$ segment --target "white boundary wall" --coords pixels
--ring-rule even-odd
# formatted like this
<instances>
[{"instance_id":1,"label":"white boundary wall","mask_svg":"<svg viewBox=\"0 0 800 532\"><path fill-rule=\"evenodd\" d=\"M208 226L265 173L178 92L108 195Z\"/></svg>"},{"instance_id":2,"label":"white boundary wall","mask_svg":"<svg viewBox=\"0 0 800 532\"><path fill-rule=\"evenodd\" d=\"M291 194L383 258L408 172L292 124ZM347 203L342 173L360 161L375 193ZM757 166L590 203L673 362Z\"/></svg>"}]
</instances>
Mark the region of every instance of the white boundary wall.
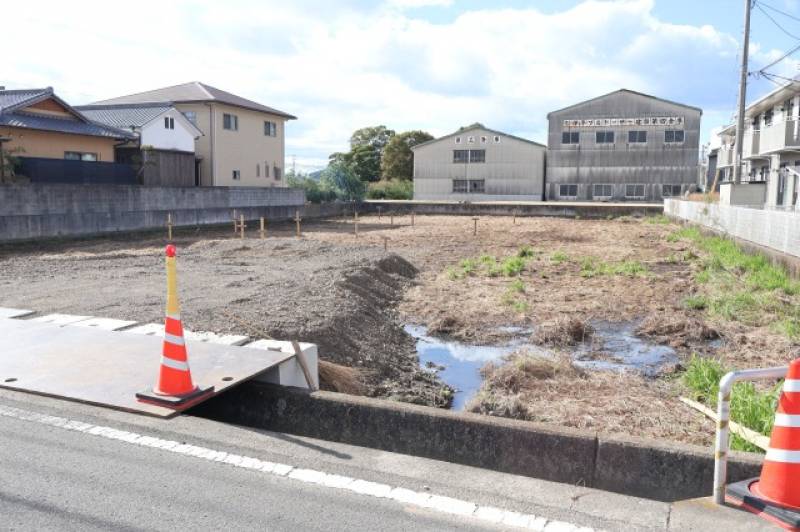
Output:
<instances>
[{"instance_id":1,"label":"white boundary wall","mask_svg":"<svg viewBox=\"0 0 800 532\"><path fill-rule=\"evenodd\" d=\"M800 211L784 211L724 205L713 203L697 202L674 199L664 199L664 214L696 223L717 231L796 257L800 257Z\"/></svg>"}]
</instances>

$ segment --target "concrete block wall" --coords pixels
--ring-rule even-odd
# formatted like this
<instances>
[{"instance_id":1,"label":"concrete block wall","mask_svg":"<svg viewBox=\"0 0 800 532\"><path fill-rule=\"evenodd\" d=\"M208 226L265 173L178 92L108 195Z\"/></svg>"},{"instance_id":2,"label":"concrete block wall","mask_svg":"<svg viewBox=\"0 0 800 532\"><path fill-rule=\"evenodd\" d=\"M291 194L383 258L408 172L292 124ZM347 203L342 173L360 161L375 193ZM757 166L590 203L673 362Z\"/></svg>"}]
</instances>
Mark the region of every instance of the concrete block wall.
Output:
<instances>
[{"instance_id":1,"label":"concrete block wall","mask_svg":"<svg viewBox=\"0 0 800 532\"><path fill-rule=\"evenodd\" d=\"M796 259L800 258L800 212L764 209L671 199L666 199L664 205L664 214L701 225L707 228L779 253Z\"/></svg>"},{"instance_id":2,"label":"concrete block wall","mask_svg":"<svg viewBox=\"0 0 800 532\"><path fill-rule=\"evenodd\" d=\"M152 187L109 185L28 184L0 186L0 241L22 240L66 236L75 236L150 229L165 226L167 214L171 212L175 226L190 226L230 222L233 209L249 220L264 216L272 220L280 220L292 218L296 210L304 208L305 196L303 190L287 188L215 187Z\"/></svg>"}]
</instances>

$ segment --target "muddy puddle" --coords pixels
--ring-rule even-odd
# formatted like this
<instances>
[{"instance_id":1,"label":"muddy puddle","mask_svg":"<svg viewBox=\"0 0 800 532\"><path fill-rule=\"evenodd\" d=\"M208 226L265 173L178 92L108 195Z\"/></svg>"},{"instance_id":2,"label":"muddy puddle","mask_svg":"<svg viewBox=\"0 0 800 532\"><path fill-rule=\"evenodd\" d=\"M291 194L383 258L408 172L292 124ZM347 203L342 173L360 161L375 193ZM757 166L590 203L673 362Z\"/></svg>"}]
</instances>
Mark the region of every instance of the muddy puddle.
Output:
<instances>
[{"instance_id":1,"label":"muddy puddle","mask_svg":"<svg viewBox=\"0 0 800 532\"><path fill-rule=\"evenodd\" d=\"M466 404L480 389L482 382L480 370L487 362L498 360L514 352L523 351L537 356L548 357L554 356L552 351L529 343L532 330L512 327L499 328L501 332L513 335L512 339L501 345L472 345L429 335L426 327L417 325L405 325L404 330L416 339L416 348L421 366L431 371L437 371L442 380L456 390L452 406L453 410L464 410ZM613 323L609 322L593 322L594 334L590 339L573 348L571 354L576 365L585 369L603 371L634 371L649 376L656 376L679 361L676 351L671 347L652 343L635 335L638 322Z\"/></svg>"}]
</instances>

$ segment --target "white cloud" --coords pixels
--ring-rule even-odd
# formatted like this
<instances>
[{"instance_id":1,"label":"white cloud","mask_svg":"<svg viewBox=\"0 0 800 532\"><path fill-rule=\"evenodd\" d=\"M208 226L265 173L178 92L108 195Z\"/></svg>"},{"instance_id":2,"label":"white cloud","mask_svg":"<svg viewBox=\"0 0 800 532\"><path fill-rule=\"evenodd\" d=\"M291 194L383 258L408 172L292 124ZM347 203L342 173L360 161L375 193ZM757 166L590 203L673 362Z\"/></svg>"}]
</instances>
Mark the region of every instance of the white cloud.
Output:
<instances>
[{"instance_id":1,"label":"white cloud","mask_svg":"<svg viewBox=\"0 0 800 532\"><path fill-rule=\"evenodd\" d=\"M323 0L202 2L142 0L134 9L121 10L113 3L89 0L77 14L68 2L29 1L15 6L15 23L3 25L4 41L27 43L12 54L4 54L1 84L12 86L54 86L63 97L77 104L197 79L300 116L288 127L287 160L295 153L304 166L323 164L330 152L346 149L349 134L358 127L382 123L397 130L424 129L438 136L475 120L541 141L546 140L546 112L622 87L652 93L706 108L728 109L735 101L737 40L709 26L671 25L652 16L653 0L588 1L561 13L545 14L534 9L487 9L465 12L447 23L433 23L415 17L414 7L451 4L451 0L392 0L378 7L356 0L331 3ZM765 62L777 52L754 48L753 57Z\"/></svg>"}]
</instances>

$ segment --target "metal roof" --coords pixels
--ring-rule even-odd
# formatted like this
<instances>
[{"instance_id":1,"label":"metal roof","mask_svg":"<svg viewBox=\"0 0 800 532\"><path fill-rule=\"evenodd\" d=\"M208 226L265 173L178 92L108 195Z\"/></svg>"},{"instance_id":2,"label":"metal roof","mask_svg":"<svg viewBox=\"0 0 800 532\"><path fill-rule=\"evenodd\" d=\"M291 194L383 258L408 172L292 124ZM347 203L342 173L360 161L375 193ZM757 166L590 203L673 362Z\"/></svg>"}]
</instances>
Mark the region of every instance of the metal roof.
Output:
<instances>
[{"instance_id":1,"label":"metal roof","mask_svg":"<svg viewBox=\"0 0 800 532\"><path fill-rule=\"evenodd\" d=\"M164 104L202 102L216 102L281 116L287 119L297 119L292 115L241 97L200 82L196 81L182 84L95 102L95 105L115 105L122 104L157 103Z\"/></svg>"},{"instance_id":2,"label":"metal roof","mask_svg":"<svg viewBox=\"0 0 800 532\"><path fill-rule=\"evenodd\" d=\"M546 148L546 145L527 139L509 134L489 128L480 123L476 123L469 126L465 126L450 134L415 145L411 147L412 151L420 147L430 144L477 129L481 129L497 135L503 136L541 147Z\"/></svg>"},{"instance_id":3,"label":"metal roof","mask_svg":"<svg viewBox=\"0 0 800 532\"><path fill-rule=\"evenodd\" d=\"M626 93L636 95L674 105L698 111L702 114L702 110L701 108L688 105L647 94L623 88L603 95L570 105L560 109L552 111L547 114L547 118L549 119L551 115L565 111L584 104L598 100L620 93Z\"/></svg>"},{"instance_id":4,"label":"metal roof","mask_svg":"<svg viewBox=\"0 0 800 532\"><path fill-rule=\"evenodd\" d=\"M170 105L164 104L152 105L148 105L123 106L78 106L75 108L91 120L97 122L121 129L128 129L132 126L139 128L148 123L173 107Z\"/></svg>"},{"instance_id":5,"label":"metal roof","mask_svg":"<svg viewBox=\"0 0 800 532\"><path fill-rule=\"evenodd\" d=\"M72 107L56 95L51 87L40 89L0 90L0 125L15 127L112 138L121 139L133 138L132 134L118 129L94 122ZM48 99L52 99L58 103L75 118L74 120L25 112L25 108Z\"/></svg>"}]
</instances>

